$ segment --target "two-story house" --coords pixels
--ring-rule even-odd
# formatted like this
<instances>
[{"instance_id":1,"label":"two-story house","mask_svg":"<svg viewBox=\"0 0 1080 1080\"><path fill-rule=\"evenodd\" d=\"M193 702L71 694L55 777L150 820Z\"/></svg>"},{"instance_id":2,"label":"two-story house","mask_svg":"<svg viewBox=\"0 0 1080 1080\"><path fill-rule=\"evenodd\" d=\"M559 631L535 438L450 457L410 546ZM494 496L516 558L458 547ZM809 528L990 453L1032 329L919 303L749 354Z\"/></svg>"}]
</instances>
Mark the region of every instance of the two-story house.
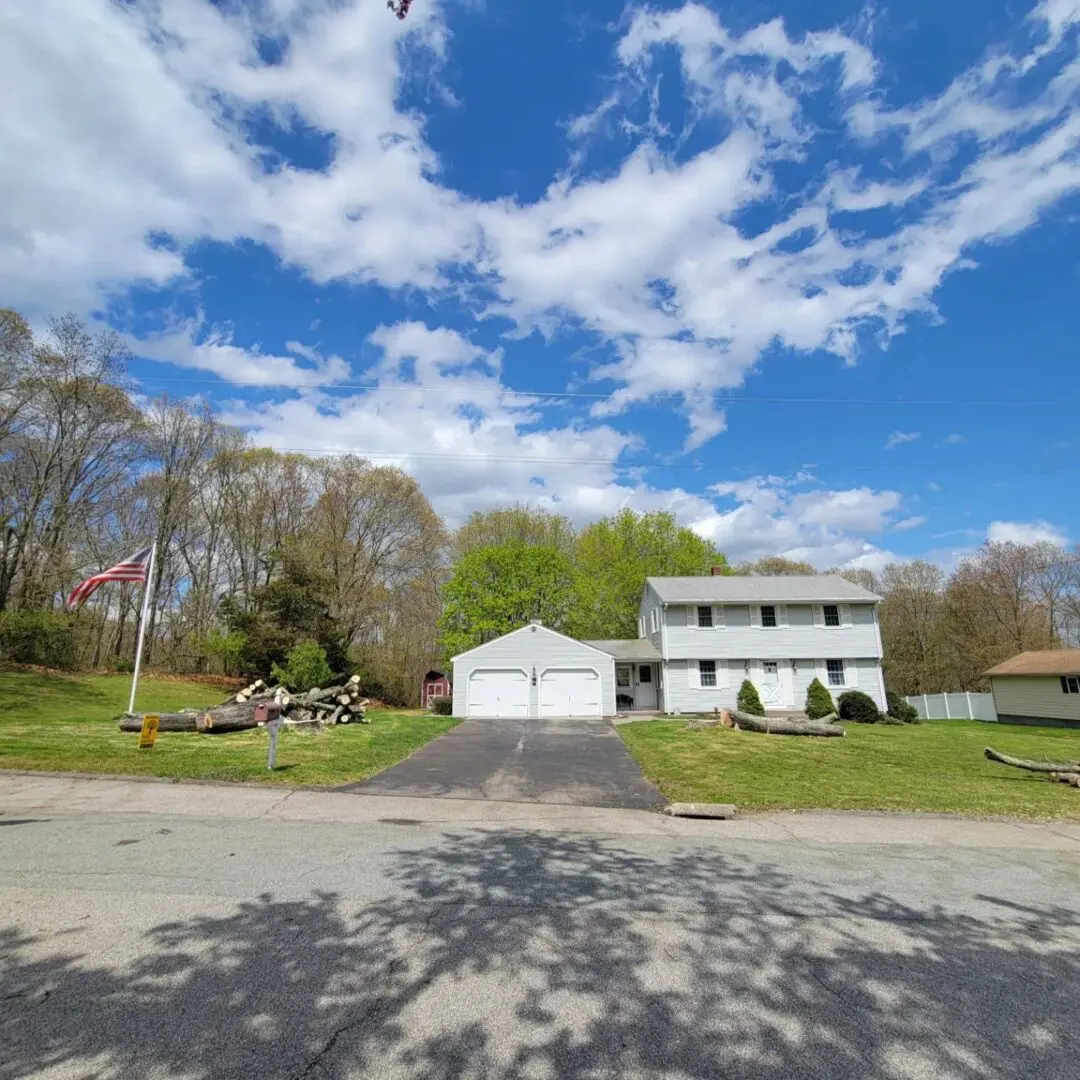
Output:
<instances>
[{"instance_id":1,"label":"two-story house","mask_svg":"<svg viewBox=\"0 0 1080 1080\"><path fill-rule=\"evenodd\" d=\"M669 713L709 711L715 707L734 707L738 687L747 677L754 683L766 709L799 709L804 705L808 686L816 676L835 695L847 689L863 690L885 709L885 691L881 665L882 651L876 595L836 575L743 577L714 575L709 577L648 578L640 608L639 631L659 652L660 708Z\"/></svg>"},{"instance_id":2,"label":"two-story house","mask_svg":"<svg viewBox=\"0 0 1080 1080\"><path fill-rule=\"evenodd\" d=\"M673 715L734 707L739 686L748 677L755 685L767 710L802 709L809 684L816 676L836 695L846 689L860 689L885 708L881 639L877 613L878 596L835 575L755 577L727 576L715 572L710 576L647 578L639 611L638 639L578 641L534 622L454 658L454 714L460 716L606 716L633 710L659 710Z\"/></svg>"}]
</instances>

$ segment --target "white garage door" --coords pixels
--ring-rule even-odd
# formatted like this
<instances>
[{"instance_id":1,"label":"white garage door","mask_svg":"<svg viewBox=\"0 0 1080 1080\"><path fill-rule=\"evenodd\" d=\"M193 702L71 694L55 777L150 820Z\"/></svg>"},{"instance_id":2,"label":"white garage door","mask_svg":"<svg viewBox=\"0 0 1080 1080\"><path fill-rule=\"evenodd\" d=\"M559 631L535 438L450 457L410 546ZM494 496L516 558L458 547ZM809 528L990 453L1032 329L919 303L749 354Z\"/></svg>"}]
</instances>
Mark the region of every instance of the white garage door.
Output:
<instances>
[{"instance_id":1,"label":"white garage door","mask_svg":"<svg viewBox=\"0 0 1080 1080\"><path fill-rule=\"evenodd\" d=\"M499 718L526 717L528 712L529 683L525 671L516 669L479 669L472 672L469 679L469 689L467 711L468 717L492 717Z\"/></svg>"},{"instance_id":2,"label":"white garage door","mask_svg":"<svg viewBox=\"0 0 1080 1080\"><path fill-rule=\"evenodd\" d=\"M600 679L596 671L589 669L549 669L542 674L540 682L540 715L545 716L602 716Z\"/></svg>"}]
</instances>

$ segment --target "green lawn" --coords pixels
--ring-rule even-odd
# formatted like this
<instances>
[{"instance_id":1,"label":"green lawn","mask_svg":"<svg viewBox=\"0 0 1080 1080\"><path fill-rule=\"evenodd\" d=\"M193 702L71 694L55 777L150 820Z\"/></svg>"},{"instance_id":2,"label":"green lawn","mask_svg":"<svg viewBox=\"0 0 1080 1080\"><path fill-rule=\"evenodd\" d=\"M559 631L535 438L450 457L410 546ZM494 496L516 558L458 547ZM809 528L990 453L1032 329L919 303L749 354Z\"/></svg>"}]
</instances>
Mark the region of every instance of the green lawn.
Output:
<instances>
[{"instance_id":1,"label":"green lawn","mask_svg":"<svg viewBox=\"0 0 1080 1080\"><path fill-rule=\"evenodd\" d=\"M1080 820L1080 790L985 760L982 751L988 744L1009 755L1046 760L1080 760L1080 731L1022 728L967 721L936 721L914 726L848 725L845 739L779 736L717 728L688 731L684 721L655 721L624 725L617 729L649 778L673 801L730 802L749 809L803 808L942 812L1038 819L1056 818Z\"/></svg>"},{"instance_id":2,"label":"green lawn","mask_svg":"<svg viewBox=\"0 0 1080 1080\"><path fill-rule=\"evenodd\" d=\"M137 749L138 735L119 732L116 718L127 706L130 676L41 674L21 671L0 671L0 769L50 770L199 779L276 781L300 784L331 785L363 779L404 758L432 738L451 729L457 720L418 713L373 711L369 725L336 726L320 734L284 730L279 739L276 770L266 769L267 735L261 730L209 736L192 733L160 733L152 750ZM219 688L200 684L144 678L140 683L138 707L146 711L169 711L218 703L227 695Z\"/></svg>"}]
</instances>

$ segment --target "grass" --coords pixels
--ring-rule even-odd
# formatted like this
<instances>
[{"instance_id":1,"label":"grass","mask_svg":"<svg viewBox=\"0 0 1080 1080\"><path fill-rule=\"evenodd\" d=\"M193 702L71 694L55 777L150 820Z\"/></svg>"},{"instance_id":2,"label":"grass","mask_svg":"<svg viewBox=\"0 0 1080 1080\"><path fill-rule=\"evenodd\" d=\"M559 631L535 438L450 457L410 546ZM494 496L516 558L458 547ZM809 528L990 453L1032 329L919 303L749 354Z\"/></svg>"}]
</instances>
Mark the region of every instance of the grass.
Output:
<instances>
[{"instance_id":1,"label":"grass","mask_svg":"<svg viewBox=\"0 0 1080 1080\"><path fill-rule=\"evenodd\" d=\"M773 809L800 808L939 812L1034 819L1080 819L1080 790L985 760L982 751L987 744L1009 755L1044 760L1080 760L1080 731L1023 728L975 722L944 720L909 726L847 724L845 739L772 736L717 727L689 732L684 721L654 721L621 726L618 730L648 777L673 801L730 802L746 808Z\"/></svg>"},{"instance_id":2,"label":"grass","mask_svg":"<svg viewBox=\"0 0 1080 1080\"><path fill-rule=\"evenodd\" d=\"M130 676L49 674L0 670L0 769L63 771L216 780L252 780L314 785L335 785L363 779L399 761L436 736L450 730L458 721L414 712L370 711L371 724L336 726L320 734L284 730L279 737L276 770L267 771L267 735L262 729L210 736L191 733L160 733L153 749L138 750L138 735L118 731L117 718L127 706ZM173 711L218 703L227 695L219 688L191 682L157 680L149 676L140 681L139 708L146 711Z\"/></svg>"}]
</instances>

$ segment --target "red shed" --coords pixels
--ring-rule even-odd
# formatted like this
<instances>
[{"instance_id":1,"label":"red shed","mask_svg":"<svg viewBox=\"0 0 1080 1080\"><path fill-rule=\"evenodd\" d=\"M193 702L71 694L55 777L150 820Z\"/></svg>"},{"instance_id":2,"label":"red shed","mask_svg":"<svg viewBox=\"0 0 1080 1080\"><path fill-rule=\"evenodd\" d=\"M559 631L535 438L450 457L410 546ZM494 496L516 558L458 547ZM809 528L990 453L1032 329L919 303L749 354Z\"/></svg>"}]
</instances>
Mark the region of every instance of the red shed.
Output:
<instances>
[{"instance_id":1,"label":"red shed","mask_svg":"<svg viewBox=\"0 0 1080 1080\"><path fill-rule=\"evenodd\" d=\"M439 697L447 697L452 695L452 685L450 677L446 673L432 670L425 675L422 683L421 696L421 708L428 708L432 699Z\"/></svg>"}]
</instances>

